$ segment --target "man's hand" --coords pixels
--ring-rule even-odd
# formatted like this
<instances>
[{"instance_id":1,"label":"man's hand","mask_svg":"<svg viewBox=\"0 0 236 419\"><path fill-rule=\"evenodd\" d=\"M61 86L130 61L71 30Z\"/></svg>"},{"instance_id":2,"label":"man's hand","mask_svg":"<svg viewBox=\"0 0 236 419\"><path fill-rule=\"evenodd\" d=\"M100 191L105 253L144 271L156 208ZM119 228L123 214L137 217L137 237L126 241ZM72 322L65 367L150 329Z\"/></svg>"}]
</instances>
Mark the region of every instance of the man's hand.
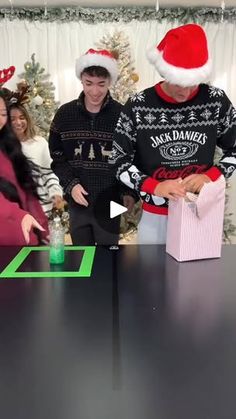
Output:
<instances>
[{"instance_id":1,"label":"man's hand","mask_svg":"<svg viewBox=\"0 0 236 419\"><path fill-rule=\"evenodd\" d=\"M61 196L59 195L54 195L52 198L53 206L54 208L59 209L63 209L64 207L64 202L65 202Z\"/></svg>"},{"instance_id":2,"label":"man's hand","mask_svg":"<svg viewBox=\"0 0 236 419\"><path fill-rule=\"evenodd\" d=\"M84 195L88 195L88 194L82 186L83 185L77 184L72 188L71 195L75 202L77 202L79 204L87 207L88 205L88 203L84 196Z\"/></svg>"},{"instance_id":3,"label":"man's hand","mask_svg":"<svg viewBox=\"0 0 236 419\"><path fill-rule=\"evenodd\" d=\"M36 221L34 217L29 214L26 214L23 218L21 222L21 226L24 237L27 244L28 244L30 240L30 236L29 236L31 229L35 227L41 231L45 231L43 227Z\"/></svg>"},{"instance_id":4,"label":"man's hand","mask_svg":"<svg viewBox=\"0 0 236 419\"><path fill-rule=\"evenodd\" d=\"M198 193L199 193L205 183L207 183L211 182L211 180L207 175L203 174L192 174L183 179L182 184L186 189L187 192Z\"/></svg>"},{"instance_id":5,"label":"man's hand","mask_svg":"<svg viewBox=\"0 0 236 419\"><path fill-rule=\"evenodd\" d=\"M156 187L154 191L154 195L170 199L175 200L178 198L184 197L186 194L186 189L182 182L181 178L173 180L166 180L159 183Z\"/></svg>"},{"instance_id":6,"label":"man's hand","mask_svg":"<svg viewBox=\"0 0 236 419\"><path fill-rule=\"evenodd\" d=\"M131 212L135 204L135 200L132 196L128 195L124 195L123 198L123 204L127 209L129 213Z\"/></svg>"}]
</instances>

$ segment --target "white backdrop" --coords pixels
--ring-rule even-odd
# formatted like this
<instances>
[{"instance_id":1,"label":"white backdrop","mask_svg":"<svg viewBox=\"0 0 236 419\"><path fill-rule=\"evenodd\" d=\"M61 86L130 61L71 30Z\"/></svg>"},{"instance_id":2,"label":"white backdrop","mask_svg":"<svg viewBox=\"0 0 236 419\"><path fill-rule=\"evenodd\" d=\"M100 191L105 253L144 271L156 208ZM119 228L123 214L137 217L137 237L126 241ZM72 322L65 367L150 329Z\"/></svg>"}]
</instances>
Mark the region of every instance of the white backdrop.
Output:
<instances>
[{"instance_id":1,"label":"white backdrop","mask_svg":"<svg viewBox=\"0 0 236 419\"><path fill-rule=\"evenodd\" d=\"M1 69L12 65L16 65L16 75L7 85L12 88L18 80L17 75L23 71L23 65L35 51L36 58L49 74L56 87L56 99L63 103L75 98L81 89L80 82L76 79L74 69L75 59L100 40L105 33L113 33L115 28L121 30L129 37L135 66L140 78L137 88L140 90L153 84L159 80L158 74L148 62L145 55L147 49L160 41L169 28L179 26L177 22L169 23L165 21L158 23L154 21L142 22L133 21L129 23L101 23L92 25L81 22L58 23L56 22L48 23L1 20L0 25L1 53ZM225 23L207 23L205 27L208 37L210 50L213 60L213 70L211 83L224 89L232 101L236 106L236 85L235 81L236 69L236 24Z\"/></svg>"},{"instance_id":2,"label":"white backdrop","mask_svg":"<svg viewBox=\"0 0 236 419\"><path fill-rule=\"evenodd\" d=\"M6 68L14 64L16 68L16 74L12 80L8 82L6 87L13 88L19 80L17 75L24 70L23 64L30 59L32 52L36 54L36 58L49 74L56 88L56 99L62 104L76 97L81 90L81 85L75 75L74 67L76 58L98 42L105 33L113 33L115 29L122 30L129 38L135 67L140 79L136 86L139 91L157 82L159 77L156 71L148 62L145 55L148 48L158 43L170 28L178 26L178 22L171 22L164 21L160 23L153 21L142 22L134 21L127 23L101 23L92 25L81 22L70 22L66 23L54 22L49 23L1 20L0 25L1 53L0 68ZM235 106L236 104L236 24L224 22L222 23L208 23L204 25L209 41L209 47L213 62L212 84L224 89ZM230 206L234 213L233 219L236 224L236 176L234 176L232 183Z\"/></svg>"}]
</instances>

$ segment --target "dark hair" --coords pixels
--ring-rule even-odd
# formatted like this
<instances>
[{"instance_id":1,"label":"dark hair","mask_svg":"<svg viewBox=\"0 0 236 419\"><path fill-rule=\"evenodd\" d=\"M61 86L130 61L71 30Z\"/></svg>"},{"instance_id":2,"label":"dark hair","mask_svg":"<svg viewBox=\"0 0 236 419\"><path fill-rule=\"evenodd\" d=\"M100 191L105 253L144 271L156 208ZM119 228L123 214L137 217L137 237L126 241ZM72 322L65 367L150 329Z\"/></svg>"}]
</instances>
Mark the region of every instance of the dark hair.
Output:
<instances>
[{"instance_id":1,"label":"dark hair","mask_svg":"<svg viewBox=\"0 0 236 419\"><path fill-rule=\"evenodd\" d=\"M9 201L13 202L18 203L20 208L22 208L22 204L16 188L15 185L10 182L6 179L2 177L0 177L0 191Z\"/></svg>"},{"instance_id":2,"label":"dark hair","mask_svg":"<svg viewBox=\"0 0 236 419\"><path fill-rule=\"evenodd\" d=\"M24 106L18 103L14 103L9 105L10 112L11 114L11 110L17 109L18 110L22 113L27 123L27 126L25 134L26 136L26 140L33 138L36 134L36 131L31 117L28 112Z\"/></svg>"},{"instance_id":3,"label":"dark hair","mask_svg":"<svg viewBox=\"0 0 236 419\"><path fill-rule=\"evenodd\" d=\"M4 102L6 106L7 112L7 122L4 127L0 131L0 148L8 157L12 163L17 179L19 183L23 190L31 192L33 195L38 196L37 191L37 185L33 177L32 173L33 169L37 174L36 166L26 158L22 151L20 142L17 138L12 129L11 125L9 109L7 103L5 99L0 93L0 97Z\"/></svg>"},{"instance_id":4,"label":"dark hair","mask_svg":"<svg viewBox=\"0 0 236 419\"><path fill-rule=\"evenodd\" d=\"M84 74L88 74L89 76L93 76L107 78L111 79L111 76L107 69L103 67L99 66L91 66L86 68L82 71L81 76Z\"/></svg>"}]
</instances>

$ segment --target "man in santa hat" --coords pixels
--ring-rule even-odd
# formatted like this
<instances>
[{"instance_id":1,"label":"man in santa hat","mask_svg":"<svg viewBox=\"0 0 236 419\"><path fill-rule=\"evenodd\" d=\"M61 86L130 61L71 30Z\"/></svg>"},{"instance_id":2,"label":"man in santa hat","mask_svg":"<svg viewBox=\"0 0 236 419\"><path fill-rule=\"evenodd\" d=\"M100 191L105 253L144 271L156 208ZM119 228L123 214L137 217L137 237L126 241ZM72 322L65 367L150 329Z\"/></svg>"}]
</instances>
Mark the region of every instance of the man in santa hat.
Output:
<instances>
[{"instance_id":1,"label":"man in santa hat","mask_svg":"<svg viewBox=\"0 0 236 419\"><path fill-rule=\"evenodd\" d=\"M138 237L139 243L165 243L168 211L168 200L184 197L187 191L196 192L200 191L204 183L217 180L222 173L227 179L236 168L236 111L225 93L219 89L203 83L209 80L211 68L206 35L202 27L195 24L188 24L168 31L163 40L148 55L149 60L156 68L164 80L154 86L134 95L127 103L122 111L118 121L114 138L112 154L110 161L119 180L140 194L143 201L143 212L138 231ZM213 162L216 145L223 149L223 156L216 166Z\"/></svg>"},{"instance_id":2,"label":"man in santa hat","mask_svg":"<svg viewBox=\"0 0 236 419\"><path fill-rule=\"evenodd\" d=\"M70 229L73 245L91 245L96 244L109 245L118 244L120 218L109 219L109 209L110 201L120 202L121 194L120 185L117 181L108 163L108 158L111 152L114 131L122 106L110 96L109 89L110 84L116 81L118 74L117 62L109 51L90 49L76 61L76 75L82 81L83 90L78 99L72 101L61 106L55 116L50 129L49 144L52 160L52 168L58 177L66 195L68 201L70 217ZM123 190L123 202L130 210L134 203L131 194L125 195Z\"/></svg>"}]
</instances>

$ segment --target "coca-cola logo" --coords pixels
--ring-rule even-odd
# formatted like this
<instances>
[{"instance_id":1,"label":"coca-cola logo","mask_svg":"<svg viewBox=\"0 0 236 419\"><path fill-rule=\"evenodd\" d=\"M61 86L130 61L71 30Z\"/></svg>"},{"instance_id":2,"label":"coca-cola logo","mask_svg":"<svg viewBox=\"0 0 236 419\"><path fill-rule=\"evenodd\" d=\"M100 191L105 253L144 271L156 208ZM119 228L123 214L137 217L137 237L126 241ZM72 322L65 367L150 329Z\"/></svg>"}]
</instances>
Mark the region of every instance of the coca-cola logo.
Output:
<instances>
[{"instance_id":1,"label":"coca-cola logo","mask_svg":"<svg viewBox=\"0 0 236 419\"><path fill-rule=\"evenodd\" d=\"M197 151L199 147L199 145L195 143L179 142L175 143L173 143L166 145L161 145L159 149L162 156L163 157L168 160L180 160L192 157Z\"/></svg>"},{"instance_id":2,"label":"coca-cola logo","mask_svg":"<svg viewBox=\"0 0 236 419\"><path fill-rule=\"evenodd\" d=\"M206 171L208 167L207 165L190 165L183 168L178 169L174 170L169 170L164 167L159 168L153 173L153 177L158 180L171 179L184 178L192 174L198 174L202 173Z\"/></svg>"}]
</instances>

